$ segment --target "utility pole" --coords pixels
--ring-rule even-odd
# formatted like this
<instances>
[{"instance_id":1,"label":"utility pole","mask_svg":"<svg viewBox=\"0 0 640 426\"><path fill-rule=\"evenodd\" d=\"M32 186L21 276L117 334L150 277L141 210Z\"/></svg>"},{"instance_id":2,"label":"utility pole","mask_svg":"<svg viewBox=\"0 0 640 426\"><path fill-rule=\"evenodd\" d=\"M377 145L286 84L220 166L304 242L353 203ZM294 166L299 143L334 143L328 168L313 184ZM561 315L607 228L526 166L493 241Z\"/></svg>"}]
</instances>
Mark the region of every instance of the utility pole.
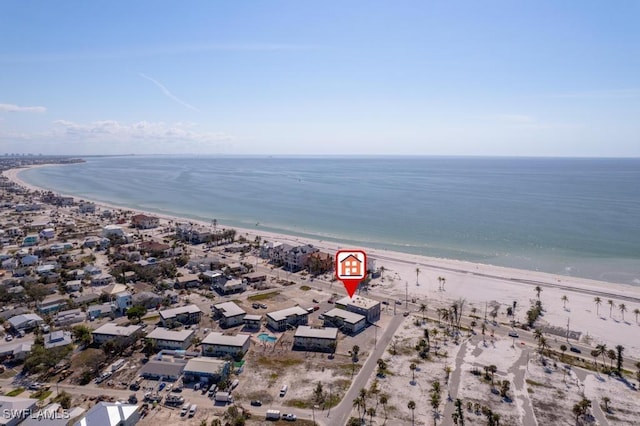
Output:
<instances>
[{"instance_id":1,"label":"utility pole","mask_svg":"<svg viewBox=\"0 0 640 426\"><path fill-rule=\"evenodd\" d=\"M405 308L408 309L408 281L406 281L405 299Z\"/></svg>"}]
</instances>

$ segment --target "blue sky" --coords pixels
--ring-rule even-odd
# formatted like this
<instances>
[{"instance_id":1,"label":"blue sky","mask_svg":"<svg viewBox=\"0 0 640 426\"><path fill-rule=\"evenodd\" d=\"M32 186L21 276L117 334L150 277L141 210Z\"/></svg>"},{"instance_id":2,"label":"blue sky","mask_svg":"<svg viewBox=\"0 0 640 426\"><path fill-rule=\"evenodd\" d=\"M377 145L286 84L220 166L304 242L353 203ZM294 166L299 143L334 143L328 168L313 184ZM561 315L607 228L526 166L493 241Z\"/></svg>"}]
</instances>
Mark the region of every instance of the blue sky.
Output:
<instances>
[{"instance_id":1,"label":"blue sky","mask_svg":"<svg viewBox=\"0 0 640 426\"><path fill-rule=\"evenodd\" d=\"M40 2L19 0L0 2L0 153L20 152L74 154L159 153L479 155L602 156L640 156L640 1L553 1L383 1L252 1L240 2L186 1Z\"/></svg>"}]
</instances>

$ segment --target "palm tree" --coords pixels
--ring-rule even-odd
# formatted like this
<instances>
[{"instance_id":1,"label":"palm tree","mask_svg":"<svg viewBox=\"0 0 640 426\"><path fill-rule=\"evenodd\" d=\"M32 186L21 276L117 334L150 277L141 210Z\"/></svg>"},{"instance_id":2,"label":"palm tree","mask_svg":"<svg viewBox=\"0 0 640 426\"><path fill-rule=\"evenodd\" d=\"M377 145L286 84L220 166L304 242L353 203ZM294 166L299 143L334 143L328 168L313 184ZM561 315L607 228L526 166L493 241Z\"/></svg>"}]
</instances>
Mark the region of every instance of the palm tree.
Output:
<instances>
[{"instance_id":1,"label":"palm tree","mask_svg":"<svg viewBox=\"0 0 640 426\"><path fill-rule=\"evenodd\" d=\"M412 425L416 424L415 423L414 416L414 411L416 407L416 403L412 400L411 399L408 403L408 407L412 412Z\"/></svg>"},{"instance_id":2,"label":"palm tree","mask_svg":"<svg viewBox=\"0 0 640 426\"><path fill-rule=\"evenodd\" d=\"M538 300L540 300L540 294L542 290L543 289L539 286L536 286L534 290L536 292Z\"/></svg>"},{"instance_id":3,"label":"palm tree","mask_svg":"<svg viewBox=\"0 0 640 426\"><path fill-rule=\"evenodd\" d=\"M382 404L384 410L385 416L385 421L387 418L387 408L388 398L385 394L381 394L379 397L379 403Z\"/></svg>"},{"instance_id":4,"label":"palm tree","mask_svg":"<svg viewBox=\"0 0 640 426\"><path fill-rule=\"evenodd\" d=\"M597 316L599 316L599 307L602 302L601 298L599 297L595 297L594 300L595 305L596 303L597 312Z\"/></svg>"},{"instance_id":5,"label":"palm tree","mask_svg":"<svg viewBox=\"0 0 640 426\"><path fill-rule=\"evenodd\" d=\"M615 350L611 349L610 348L607 352L607 356L610 360L610 368L612 368L613 362L617 358L617 354Z\"/></svg>"},{"instance_id":6,"label":"palm tree","mask_svg":"<svg viewBox=\"0 0 640 426\"><path fill-rule=\"evenodd\" d=\"M372 407L367 410L367 415L371 416L370 417L370 424L374 424L372 422L373 415L374 417L376 413L376 410Z\"/></svg>"},{"instance_id":7,"label":"palm tree","mask_svg":"<svg viewBox=\"0 0 640 426\"><path fill-rule=\"evenodd\" d=\"M362 398L360 397L358 397L353 400L353 407L357 408L358 412L358 417L362 418L361 417L360 413L363 405Z\"/></svg>"},{"instance_id":8,"label":"palm tree","mask_svg":"<svg viewBox=\"0 0 640 426\"><path fill-rule=\"evenodd\" d=\"M627 309L624 303L623 303L619 305L618 308L620 311L622 315L622 319L624 322L624 314L627 310Z\"/></svg>"},{"instance_id":9,"label":"palm tree","mask_svg":"<svg viewBox=\"0 0 640 426\"><path fill-rule=\"evenodd\" d=\"M418 281L419 275L421 271L419 267L416 267L415 271L416 273L416 284L418 287L419 283L419 279Z\"/></svg>"},{"instance_id":10,"label":"palm tree","mask_svg":"<svg viewBox=\"0 0 640 426\"><path fill-rule=\"evenodd\" d=\"M565 295L564 294L561 298L561 299L563 302L563 308L566 309L566 304L568 301L568 297Z\"/></svg>"},{"instance_id":11,"label":"palm tree","mask_svg":"<svg viewBox=\"0 0 640 426\"><path fill-rule=\"evenodd\" d=\"M640 314L640 309L636 308L633 311L634 316L635 314L636 323L638 323L638 317Z\"/></svg>"},{"instance_id":12,"label":"palm tree","mask_svg":"<svg viewBox=\"0 0 640 426\"><path fill-rule=\"evenodd\" d=\"M419 310L422 314L423 324L425 320L425 313L427 309L427 308L426 304L421 304Z\"/></svg>"},{"instance_id":13,"label":"palm tree","mask_svg":"<svg viewBox=\"0 0 640 426\"><path fill-rule=\"evenodd\" d=\"M367 391L365 388L361 388L359 392L359 397L361 400L362 405L363 409L363 419L364 417L364 412L366 412L367 407L366 402L368 395Z\"/></svg>"},{"instance_id":14,"label":"palm tree","mask_svg":"<svg viewBox=\"0 0 640 426\"><path fill-rule=\"evenodd\" d=\"M415 383L415 370L417 369L417 365L415 363L411 363L410 365L410 369L412 372L412 383Z\"/></svg>"},{"instance_id":15,"label":"palm tree","mask_svg":"<svg viewBox=\"0 0 640 426\"><path fill-rule=\"evenodd\" d=\"M602 401L604 405L604 410L607 412L609 412L609 405L610 401L611 401L609 397L606 396L602 398Z\"/></svg>"},{"instance_id":16,"label":"palm tree","mask_svg":"<svg viewBox=\"0 0 640 426\"><path fill-rule=\"evenodd\" d=\"M615 304L613 300L609 299L608 302L607 302L610 307L610 317L611 319L612 311L612 310L615 306Z\"/></svg>"},{"instance_id":17,"label":"palm tree","mask_svg":"<svg viewBox=\"0 0 640 426\"><path fill-rule=\"evenodd\" d=\"M621 371L623 363L623 356L624 348L622 345L618 345L615 347L616 351L617 369L619 375Z\"/></svg>"},{"instance_id":18,"label":"palm tree","mask_svg":"<svg viewBox=\"0 0 640 426\"><path fill-rule=\"evenodd\" d=\"M601 355L603 358L603 369L606 365L606 360L605 355L606 357L607 349L606 344L602 343L604 344L600 344L596 345L596 351L598 351L598 355Z\"/></svg>"},{"instance_id":19,"label":"palm tree","mask_svg":"<svg viewBox=\"0 0 640 426\"><path fill-rule=\"evenodd\" d=\"M540 338L543 337L543 333L541 329L536 328L534 331L534 339L538 341L539 341Z\"/></svg>"}]
</instances>

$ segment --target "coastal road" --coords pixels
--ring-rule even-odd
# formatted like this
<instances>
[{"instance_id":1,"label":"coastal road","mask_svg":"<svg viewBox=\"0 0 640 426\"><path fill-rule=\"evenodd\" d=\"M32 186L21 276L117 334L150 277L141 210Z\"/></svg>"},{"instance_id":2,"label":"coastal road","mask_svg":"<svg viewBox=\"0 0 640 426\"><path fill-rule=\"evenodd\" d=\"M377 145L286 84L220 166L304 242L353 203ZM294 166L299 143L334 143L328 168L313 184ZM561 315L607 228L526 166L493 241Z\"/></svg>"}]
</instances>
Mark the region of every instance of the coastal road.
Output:
<instances>
[{"instance_id":1,"label":"coastal road","mask_svg":"<svg viewBox=\"0 0 640 426\"><path fill-rule=\"evenodd\" d=\"M339 405L328 411L326 415L327 419L324 423L334 425L345 425L353 408L353 400L357 398L360 389L366 387L367 382L377 367L377 360L382 357L397 330L405 318L398 313L390 322L382 335L377 342L375 347L365 362L363 366L353 381L348 391L347 391Z\"/></svg>"}]
</instances>

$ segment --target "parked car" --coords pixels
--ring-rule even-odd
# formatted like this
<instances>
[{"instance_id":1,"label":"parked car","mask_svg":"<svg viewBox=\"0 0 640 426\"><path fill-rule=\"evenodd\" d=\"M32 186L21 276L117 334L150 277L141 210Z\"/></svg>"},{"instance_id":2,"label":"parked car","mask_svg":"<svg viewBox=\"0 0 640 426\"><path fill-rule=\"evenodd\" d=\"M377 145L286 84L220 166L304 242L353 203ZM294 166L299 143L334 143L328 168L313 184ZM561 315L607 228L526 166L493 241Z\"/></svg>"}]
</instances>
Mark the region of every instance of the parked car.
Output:
<instances>
[{"instance_id":1,"label":"parked car","mask_svg":"<svg viewBox=\"0 0 640 426\"><path fill-rule=\"evenodd\" d=\"M252 308L254 309L258 309L260 308L260 304L258 303L252 303Z\"/></svg>"},{"instance_id":2,"label":"parked car","mask_svg":"<svg viewBox=\"0 0 640 426\"><path fill-rule=\"evenodd\" d=\"M160 383L159 387L159 391L161 391L166 387L166 383L165 382L161 382L163 383Z\"/></svg>"},{"instance_id":3,"label":"parked car","mask_svg":"<svg viewBox=\"0 0 640 426\"><path fill-rule=\"evenodd\" d=\"M13 336L9 334L7 334L5 338L5 341L9 342L13 340Z\"/></svg>"},{"instance_id":4,"label":"parked car","mask_svg":"<svg viewBox=\"0 0 640 426\"><path fill-rule=\"evenodd\" d=\"M573 347L570 347L570 351L576 353L580 354L581 352L581 350L579 348L575 347L571 346Z\"/></svg>"},{"instance_id":5,"label":"parked car","mask_svg":"<svg viewBox=\"0 0 640 426\"><path fill-rule=\"evenodd\" d=\"M514 331L510 331L508 334L509 337L518 338L519 338L519 334L518 333Z\"/></svg>"},{"instance_id":6,"label":"parked car","mask_svg":"<svg viewBox=\"0 0 640 426\"><path fill-rule=\"evenodd\" d=\"M282 415L282 418L287 421L295 421L297 420L297 416L294 414L290 413L286 413Z\"/></svg>"},{"instance_id":7,"label":"parked car","mask_svg":"<svg viewBox=\"0 0 640 426\"><path fill-rule=\"evenodd\" d=\"M314 302L312 303L321 303L316 299L311 300Z\"/></svg>"},{"instance_id":8,"label":"parked car","mask_svg":"<svg viewBox=\"0 0 640 426\"><path fill-rule=\"evenodd\" d=\"M259 400L252 400L250 404L253 406L262 406L262 402Z\"/></svg>"}]
</instances>

